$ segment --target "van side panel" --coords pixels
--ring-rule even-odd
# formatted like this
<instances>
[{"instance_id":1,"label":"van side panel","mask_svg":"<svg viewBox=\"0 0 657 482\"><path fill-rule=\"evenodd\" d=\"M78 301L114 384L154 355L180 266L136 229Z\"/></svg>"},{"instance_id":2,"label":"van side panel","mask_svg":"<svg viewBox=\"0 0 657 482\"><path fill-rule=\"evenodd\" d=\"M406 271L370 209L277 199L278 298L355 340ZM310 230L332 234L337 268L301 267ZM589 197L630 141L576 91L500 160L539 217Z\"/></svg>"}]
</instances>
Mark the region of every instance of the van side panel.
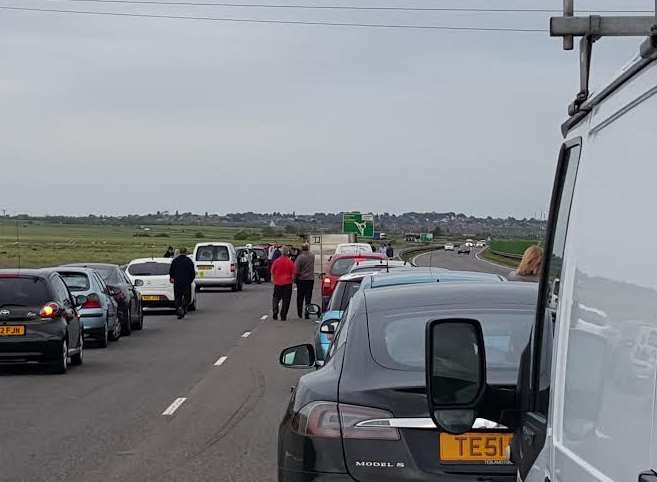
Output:
<instances>
[{"instance_id":1,"label":"van side panel","mask_svg":"<svg viewBox=\"0 0 657 482\"><path fill-rule=\"evenodd\" d=\"M654 116L657 111L657 97L643 92L626 100L614 111L602 109L590 124L595 127L585 142L570 221L563 290L558 344L559 370L564 379L553 384L558 403L553 414L554 458L553 480L565 481L638 480L638 474L652 468L651 445L654 400L657 376L657 257L649 243L657 237L657 127ZM657 71L653 69L643 75L651 75L647 86L653 89L657 86ZM623 93L619 92L613 100L617 105Z\"/></svg>"}]
</instances>

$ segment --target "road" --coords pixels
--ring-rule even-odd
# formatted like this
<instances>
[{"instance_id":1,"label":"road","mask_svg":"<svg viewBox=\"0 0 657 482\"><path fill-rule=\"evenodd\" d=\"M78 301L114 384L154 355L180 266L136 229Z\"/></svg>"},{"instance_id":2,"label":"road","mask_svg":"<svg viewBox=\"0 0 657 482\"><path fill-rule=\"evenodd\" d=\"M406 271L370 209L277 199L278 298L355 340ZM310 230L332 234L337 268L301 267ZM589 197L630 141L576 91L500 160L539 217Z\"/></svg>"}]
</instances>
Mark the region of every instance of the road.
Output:
<instances>
[{"instance_id":1,"label":"road","mask_svg":"<svg viewBox=\"0 0 657 482\"><path fill-rule=\"evenodd\" d=\"M227 291L203 292L199 298L199 310L181 321L171 314L145 316L145 329L110 345L108 349L87 349L83 366L73 368L64 376L49 375L38 369L3 369L0 374L0 481L275 481L277 427L290 396L290 389L303 372L280 368L276 362L281 348L310 340L315 324L292 316L285 322L260 319L270 311L271 285L247 286L241 294ZM162 414L177 398L187 398L171 416ZM221 357L228 357L220 366L215 365Z\"/></svg>"},{"instance_id":2,"label":"road","mask_svg":"<svg viewBox=\"0 0 657 482\"><path fill-rule=\"evenodd\" d=\"M64 376L49 375L38 369L1 369L0 377L0 482L68 481L216 481L247 482L276 480L276 430L290 396L290 389L304 372L279 367L277 361L281 348L311 340L316 323L297 319L294 310L286 323L262 318L270 312L271 284L247 286L240 294L222 290L200 293L198 311L179 321L172 313L146 315L144 330L110 345L108 349L86 349L84 366L74 367ZM418 264L465 270L509 272L469 256L439 251L431 255L418 256ZM186 399L176 408L175 401L181 398Z\"/></svg>"},{"instance_id":3,"label":"road","mask_svg":"<svg viewBox=\"0 0 657 482\"><path fill-rule=\"evenodd\" d=\"M511 269L495 264L489 262L478 257L474 249L470 255L460 255L453 251L438 250L417 256L414 260L415 264L419 266L431 266L445 268L452 270L486 272L498 274L504 276L508 275Z\"/></svg>"}]
</instances>

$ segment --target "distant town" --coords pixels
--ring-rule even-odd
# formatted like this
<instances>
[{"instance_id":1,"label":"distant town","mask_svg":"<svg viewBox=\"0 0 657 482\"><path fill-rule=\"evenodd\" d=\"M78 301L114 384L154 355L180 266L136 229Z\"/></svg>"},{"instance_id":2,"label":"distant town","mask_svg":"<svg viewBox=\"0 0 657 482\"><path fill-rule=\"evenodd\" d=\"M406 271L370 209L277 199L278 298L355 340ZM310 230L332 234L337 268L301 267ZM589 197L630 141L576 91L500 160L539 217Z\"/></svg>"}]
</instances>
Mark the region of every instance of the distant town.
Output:
<instances>
[{"instance_id":1,"label":"distant town","mask_svg":"<svg viewBox=\"0 0 657 482\"><path fill-rule=\"evenodd\" d=\"M33 216L22 214L0 218L7 222L106 225L196 225L256 228L270 228L288 233L331 232L340 232L342 224L342 213L325 213L303 214L274 212L270 213L232 213L221 215L208 213L198 214L186 212L159 211L155 213L140 215L112 216L95 215L81 216ZM382 213L374 215L375 231L395 235L403 235L409 233L431 233L435 236L466 236L477 237L539 239L543 238L546 224L544 220L532 218L518 219L512 217L502 218L468 216L462 213L408 212L401 214Z\"/></svg>"}]
</instances>

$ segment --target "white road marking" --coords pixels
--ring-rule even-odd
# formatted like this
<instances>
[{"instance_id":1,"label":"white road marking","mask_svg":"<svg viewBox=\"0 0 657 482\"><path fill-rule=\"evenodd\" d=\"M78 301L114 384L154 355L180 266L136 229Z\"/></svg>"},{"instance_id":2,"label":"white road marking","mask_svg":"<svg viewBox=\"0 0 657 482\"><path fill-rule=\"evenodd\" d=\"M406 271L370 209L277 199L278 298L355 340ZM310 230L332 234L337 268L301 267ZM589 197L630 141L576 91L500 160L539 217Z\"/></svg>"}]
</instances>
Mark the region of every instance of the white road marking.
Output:
<instances>
[{"instance_id":1,"label":"white road marking","mask_svg":"<svg viewBox=\"0 0 657 482\"><path fill-rule=\"evenodd\" d=\"M170 416L174 414L179 407L186 401L186 397L179 397L161 414L165 416Z\"/></svg>"},{"instance_id":2,"label":"white road marking","mask_svg":"<svg viewBox=\"0 0 657 482\"><path fill-rule=\"evenodd\" d=\"M259 319L264 320L266 320L268 317L268 315L264 315Z\"/></svg>"},{"instance_id":3,"label":"white road marking","mask_svg":"<svg viewBox=\"0 0 657 482\"><path fill-rule=\"evenodd\" d=\"M214 366L220 366L229 358L226 356L221 356L214 364Z\"/></svg>"},{"instance_id":4,"label":"white road marking","mask_svg":"<svg viewBox=\"0 0 657 482\"><path fill-rule=\"evenodd\" d=\"M242 338L246 338L250 336L251 332L249 331L245 332L241 335Z\"/></svg>"}]
</instances>

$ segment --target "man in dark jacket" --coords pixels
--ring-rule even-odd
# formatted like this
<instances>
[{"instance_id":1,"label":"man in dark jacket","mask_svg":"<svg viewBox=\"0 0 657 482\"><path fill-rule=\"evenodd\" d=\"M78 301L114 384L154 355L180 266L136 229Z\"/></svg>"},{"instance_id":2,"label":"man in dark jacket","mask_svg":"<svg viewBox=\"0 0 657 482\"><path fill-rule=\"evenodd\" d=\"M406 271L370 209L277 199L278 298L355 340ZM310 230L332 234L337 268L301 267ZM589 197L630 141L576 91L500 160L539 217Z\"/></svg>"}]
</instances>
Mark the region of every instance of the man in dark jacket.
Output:
<instances>
[{"instance_id":1,"label":"man in dark jacket","mask_svg":"<svg viewBox=\"0 0 657 482\"><path fill-rule=\"evenodd\" d=\"M297 286L297 310L299 319L303 317L304 302L307 307L312 301L312 296L314 284L314 274L315 258L314 254L310 253L308 244L304 244L301 253L295 260L295 266ZM309 319L309 315L305 315L305 319Z\"/></svg>"},{"instance_id":2,"label":"man in dark jacket","mask_svg":"<svg viewBox=\"0 0 657 482\"><path fill-rule=\"evenodd\" d=\"M169 273L171 282L174 286L175 306L178 319L182 319L186 313L191 300L191 287L196 275L195 267L193 261L188 257L186 248L182 248L179 255L172 260Z\"/></svg>"}]
</instances>

